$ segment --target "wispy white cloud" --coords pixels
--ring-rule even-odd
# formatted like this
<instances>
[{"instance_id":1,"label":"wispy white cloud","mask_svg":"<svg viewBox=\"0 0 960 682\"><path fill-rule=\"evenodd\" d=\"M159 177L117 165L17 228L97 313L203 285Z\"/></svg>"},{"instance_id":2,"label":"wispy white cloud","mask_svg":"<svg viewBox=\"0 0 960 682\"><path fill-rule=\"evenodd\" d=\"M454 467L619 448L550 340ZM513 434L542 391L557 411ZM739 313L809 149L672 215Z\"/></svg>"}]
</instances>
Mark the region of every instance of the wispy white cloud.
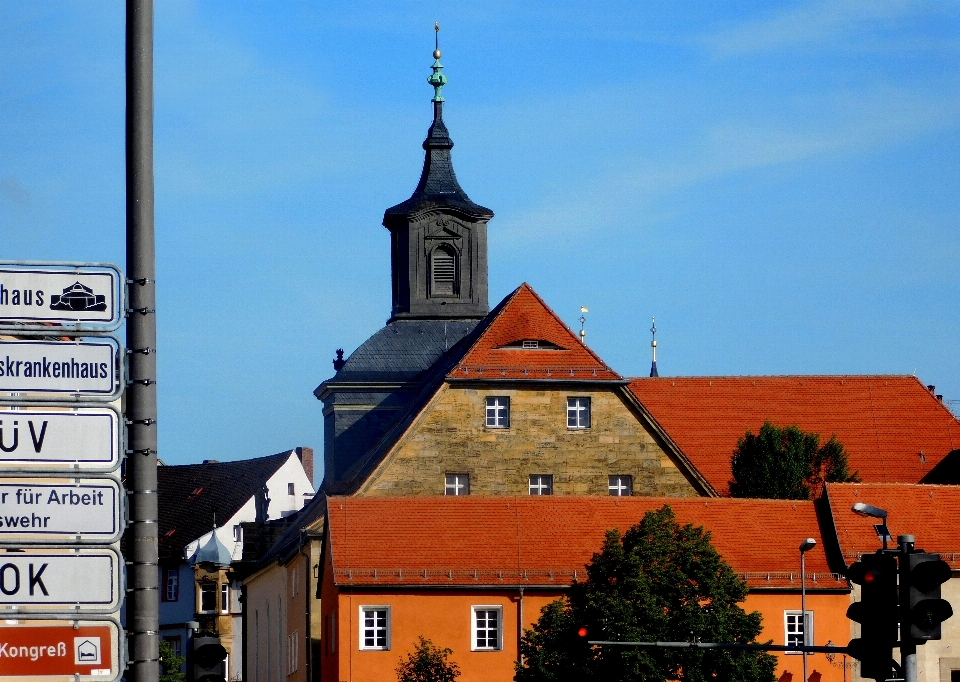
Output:
<instances>
[{"instance_id":1,"label":"wispy white cloud","mask_svg":"<svg viewBox=\"0 0 960 682\"><path fill-rule=\"evenodd\" d=\"M857 155L919 135L960 126L960 86L954 86L937 93L900 90L883 86L872 90L823 95L807 105L822 114L814 121L765 119L755 121L731 119L706 125L699 134L659 151L655 157L642 153L618 159L618 167L587 178L574 194L552 196L502 224L504 238L518 245L564 234L586 234L598 229L615 230L628 222L634 228L638 221L649 224L663 218L662 210L675 211L658 205L665 197L686 191L704 183L745 172L834 156ZM656 137L656 131L647 131L648 137Z\"/></svg>"},{"instance_id":2,"label":"wispy white cloud","mask_svg":"<svg viewBox=\"0 0 960 682\"><path fill-rule=\"evenodd\" d=\"M931 3L920 0L815 0L787 9L773 12L765 16L745 21L703 38L702 42L715 58L721 58L793 48L805 48L816 44L848 47L852 37L901 20L904 16L931 10Z\"/></svg>"}]
</instances>

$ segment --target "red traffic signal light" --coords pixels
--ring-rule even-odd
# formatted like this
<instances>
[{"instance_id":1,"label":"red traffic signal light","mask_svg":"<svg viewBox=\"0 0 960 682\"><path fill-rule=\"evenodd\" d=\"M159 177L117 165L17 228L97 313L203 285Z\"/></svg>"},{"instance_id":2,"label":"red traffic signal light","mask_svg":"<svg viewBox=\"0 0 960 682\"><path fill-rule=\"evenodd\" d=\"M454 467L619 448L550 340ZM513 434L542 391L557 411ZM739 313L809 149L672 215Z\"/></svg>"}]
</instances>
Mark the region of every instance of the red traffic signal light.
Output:
<instances>
[{"instance_id":1,"label":"red traffic signal light","mask_svg":"<svg viewBox=\"0 0 960 682\"><path fill-rule=\"evenodd\" d=\"M847 611L847 617L860 623L860 637L849 641L848 652L860 662L860 673L862 677L886 681L892 669L892 652L898 636L897 561L893 555L878 553L864 556L847 570L847 576L850 581L861 586L859 601L851 604Z\"/></svg>"},{"instance_id":2,"label":"red traffic signal light","mask_svg":"<svg viewBox=\"0 0 960 682\"><path fill-rule=\"evenodd\" d=\"M581 637L586 637L588 633L587 628L585 627L580 627L577 632L578 636Z\"/></svg>"}]
</instances>

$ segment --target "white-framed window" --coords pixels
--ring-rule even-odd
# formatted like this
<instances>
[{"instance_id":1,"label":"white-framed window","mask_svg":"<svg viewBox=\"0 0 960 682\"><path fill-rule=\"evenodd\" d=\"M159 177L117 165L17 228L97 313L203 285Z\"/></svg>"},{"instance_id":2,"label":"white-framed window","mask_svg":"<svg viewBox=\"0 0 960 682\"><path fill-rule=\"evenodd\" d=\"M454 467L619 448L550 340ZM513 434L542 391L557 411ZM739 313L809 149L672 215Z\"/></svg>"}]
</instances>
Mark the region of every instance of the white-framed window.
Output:
<instances>
[{"instance_id":1,"label":"white-framed window","mask_svg":"<svg viewBox=\"0 0 960 682\"><path fill-rule=\"evenodd\" d=\"M291 482L287 484L288 494L288 495L293 496L295 496L295 484Z\"/></svg>"},{"instance_id":2,"label":"white-framed window","mask_svg":"<svg viewBox=\"0 0 960 682\"><path fill-rule=\"evenodd\" d=\"M220 587L220 609L221 613L230 613L230 588L228 583L223 583Z\"/></svg>"},{"instance_id":3,"label":"white-framed window","mask_svg":"<svg viewBox=\"0 0 960 682\"><path fill-rule=\"evenodd\" d=\"M198 611L202 613L215 613L217 610L217 603L218 595L217 584L212 582L201 582L199 585L199 607Z\"/></svg>"},{"instance_id":4,"label":"white-framed window","mask_svg":"<svg viewBox=\"0 0 960 682\"><path fill-rule=\"evenodd\" d=\"M179 568L165 569L164 596L164 601L171 602L176 602L179 598Z\"/></svg>"},{"instance_id":5,"label":"white-framed window","mask_svg":"<svg viewBox=\"0 0 960 682\"><path fill-rule=\"evenodd\" d=\"M390 650L390 607L383 605L360 606L360 650Z\"/></svg>"},{"instance_id":6,"label":"white-framed window","mask_svg":"<svg viewBox=\"0 0 960 682\"><path fill-rule=\"evenodd\" d=\"M804 619L800 610L794 611L784 611L785 641L785 645L813 645L814 612L809 610L805 612L806 618ZM784 652L788 654L796 654L801 652Z\"/></svg>"},{"instance_id":7,"label":"white-framed window","mask_svg":"<svg viewBox=\"0 0 960 682\"><path fill-rule=\"evenodd\" d=\"M238 524L233 526L233 536L234 540L238 542L242 541L242 526Z\"/></svg>"},{"instance_id":8,"label":"white-framed window","mask_svg":"<svg viewBox=\"0 0 960 682\"><path fill-rule=\"evenodd\" d=\"M632 476L626 475L610 475L608 478L608 491L610 496L632 496Z\"/></svg>"},{"instance_id":9,"label":"white-framed window","mask_svg":"<svg viewBox=\"0 0 960 682\"><path fill-rule=\"evenodd\" d=\"M486 399L486 415L485 424L487 428L509 428L510 416L510 402L509 397L503 396L488 396Z\"/></svg>"},{"instance_id":10,"label":"white-framed window","mask_svg":"<svg viewBox=\"0 0 960 682\"><path fill-rule=\"evenodd\" d=\"M553 476L548 474L531 474L529 477L529 495L552 495L553 491Z\"/></svg>"},{"instance_id":11,"label":"white-framed window","mask_svg":"<svg viewBox=\"0 0 960 682\"><path fill-rule=\"evenodd\" d=\"M567 427L570 429L586 429L590 428L591 420L591 399L588 397L568 397L567 402Z\"/></svg>"},{"instance_id":12,"label":"white-framed window","mask_svg":"<svg viewBox=\"0 0 960 682\"><path fill-rule=\"evenodd\" d=\"M502 649L502 606L496 605L477 605L471 607L471 650L476 651L496 651Z\"/></svg>"},{"instance_id":13,"label":"white-framed window","mask_svg":"<svg viewBox=\"0 0 960 682\"><path fill-rule=\"evenodd\" d=\"M299 635L298 631L296 631L287 637L287 676L292 675L297 672L299 659Z\"/></svg>"},{"instance_id":14,"label":"white-framed window","mask_svg":"<svg viewBox=\"0 0 960 682\"><path fill-rule=\"evenodd\" d=\"M445 495L461 496L470 494L469 474L448 474L445 475Z\"/></svg>"},{"instance_id":15,"label":"white-framed window","mask_svg":"<svg viewBox=\"0 0 960 682\"><path fill-rule=\"evenodd\" d=\"M178 657L182 655L182 641L180 636L164 636L163 639L165 641L171 646L174 656L178 656Z\"/></svg>"}]
</instances>

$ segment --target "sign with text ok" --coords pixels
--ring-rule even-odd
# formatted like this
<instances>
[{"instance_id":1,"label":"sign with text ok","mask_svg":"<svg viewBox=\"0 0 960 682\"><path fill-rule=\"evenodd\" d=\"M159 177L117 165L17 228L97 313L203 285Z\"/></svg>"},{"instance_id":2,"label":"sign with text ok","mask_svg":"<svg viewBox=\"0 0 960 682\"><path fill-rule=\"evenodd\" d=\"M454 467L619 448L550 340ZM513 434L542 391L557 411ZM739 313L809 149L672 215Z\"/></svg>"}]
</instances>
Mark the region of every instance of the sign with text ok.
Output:
<instances>
[{"instance_id":1,"label":"sign with text ok","mask_svg":"<svg viewBox=\"0 0 960 682\"><path fill-rule=\"evenodd\" d=\"M15 553L0 553L0 605L26 611L52 613L59 612L72 613L76 611L110 613L118 609L121 602L121 566L118 552L108 548L93 549L77 548L32 549ZM6 611L7 617L15 617L14 611Z\"/></svg>"}]
</instances>

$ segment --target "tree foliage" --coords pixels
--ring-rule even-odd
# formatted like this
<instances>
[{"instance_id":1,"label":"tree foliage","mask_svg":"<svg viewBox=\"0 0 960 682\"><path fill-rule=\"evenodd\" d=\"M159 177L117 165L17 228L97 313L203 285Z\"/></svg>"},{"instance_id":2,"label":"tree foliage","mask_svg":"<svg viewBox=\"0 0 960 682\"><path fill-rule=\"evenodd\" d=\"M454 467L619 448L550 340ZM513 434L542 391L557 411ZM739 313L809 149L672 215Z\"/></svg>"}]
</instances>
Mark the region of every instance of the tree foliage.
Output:
<instances>
[{"instance_id":1,"label":"tree foliage","mask_svg":"<svg viewBox=\"0 0 960 682\"><path fill-rule=\"evenodd\" d=\"M185 657L176 655L170 642L162 639L159 642L160 682L185 682L186 676L182 670L185 661Z\"/></svg>"},{"instance_id":2,"label":"tree foliage","mask_svg":"<svg viewBox=\"0 0 960 682\"><path fill-rule=\"evenodd\" d=\"M819 494L825 482L856 482L860 480L856 472L850 473L846 452L835 436L821 446L819 434L803 432L798 426L777 427L766 421L755 436L749 430L738 442L731 463L733 479L730 483L731 494L735 497L789 499L810 499L811 493Z\"/></svg>"},{"instance_id":3,"label":"tree foliage","mask_svg":"<svg viewBox=\"0 0 960 682\"><path fill-rule=\"evenodd\" d=\"M420 636L419 641L412 652L407 654L406 660L401 659L397 670L398 682L454 682L461 673L457 664L446 659L452 654L452 650L448 648L440 648L433 645L432 641Z\"/></svg>"},{"instance_id":4,"label":"tree foliage","mask_svg":"<svg viewBox=\"0 0 960 682\"><path fill-rule=\"evenodd\" d=\"M759 612L747 613L737 604L746 597L747 588L711 545L710 536L702 527L679 526L669 505L648 513L622 536L618 530L608 530L604 546L587 567L587 580L573 584L567 597L545 606L533 628L525 631L520 647L523 663L516 663L516 682L570 681L639 682L734 680L741 682L773 682L776 658L764 652L591 646L587 640L630 641L698 641L752 643L762 630ZM587 628L587 637L578 636L579 628Z\"/></svg>"}]
</instances>

